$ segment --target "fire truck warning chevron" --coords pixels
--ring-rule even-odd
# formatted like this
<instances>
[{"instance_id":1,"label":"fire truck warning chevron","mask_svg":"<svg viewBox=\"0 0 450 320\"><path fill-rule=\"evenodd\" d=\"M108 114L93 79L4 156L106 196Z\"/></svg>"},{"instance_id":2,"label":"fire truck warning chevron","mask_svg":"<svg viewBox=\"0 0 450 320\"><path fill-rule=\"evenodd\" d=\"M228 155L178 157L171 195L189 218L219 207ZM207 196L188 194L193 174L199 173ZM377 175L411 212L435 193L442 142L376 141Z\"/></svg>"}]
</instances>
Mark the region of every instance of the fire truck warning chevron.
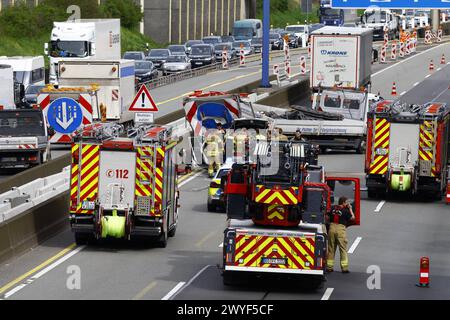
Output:
<instances>
[{"instance_id":1,"label":"fire truck warning chevron","mask_svg":"<svg viewBox=\"0 0 450 320\"><path fill-rule=\"evenodd\" d=\"M166 247L167 238L175 235L178 219L179 196L176 175L176 168L172 155L178 142L173 140L170 128L155 126L142 126L129 129L127 137L122 137L123 126L116 124L95 124L84 127L76 133L72 147L71 183L70 194L70 221L77 243L84 243L107 237L129 239L137 237L155 238L161 247Z\"/></svg>"}]
</instances>

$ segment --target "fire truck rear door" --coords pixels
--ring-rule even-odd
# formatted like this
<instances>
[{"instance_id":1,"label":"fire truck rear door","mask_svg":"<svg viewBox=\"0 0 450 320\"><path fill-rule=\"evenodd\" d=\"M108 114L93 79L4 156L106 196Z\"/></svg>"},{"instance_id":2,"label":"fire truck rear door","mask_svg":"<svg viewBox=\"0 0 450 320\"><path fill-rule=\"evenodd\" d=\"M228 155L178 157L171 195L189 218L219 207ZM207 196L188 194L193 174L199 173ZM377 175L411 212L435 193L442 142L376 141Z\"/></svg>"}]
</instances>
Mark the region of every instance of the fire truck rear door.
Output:
<instances>
[{"instance_id":1,"label":"fire truck rear door","mask_svg":"<svg viewBox=\"0 0 450 320\"><path fill-rule=\"evenodd\" d=\"M100 155L99 190L99 198L102 205L107 208L111 201L111 197L108 201L108 192L111 193L115 186L120 186L122 188L122 195L119 199L113 195L113 202L117 204L117 201L128 208L133 209L134 207L135 184L136 166L136 152L110 151L101 151ZM115 190L117 196L118 189Z\"/></svg>"},{"instance_id":2,"label":"fire truck rear door","mask_svg":"<svg viewBox=\"0 0 450 320\"><path fill-rule=\"evenodd\" d=\"M331 198L331 205L337 205L340 197L345 197L349 200L352 205L355 217L355 221L350 225L360 225L360 178L340 177L327 177L326 181L328 185L332 191Z\"/></svg>"}]
</instances>

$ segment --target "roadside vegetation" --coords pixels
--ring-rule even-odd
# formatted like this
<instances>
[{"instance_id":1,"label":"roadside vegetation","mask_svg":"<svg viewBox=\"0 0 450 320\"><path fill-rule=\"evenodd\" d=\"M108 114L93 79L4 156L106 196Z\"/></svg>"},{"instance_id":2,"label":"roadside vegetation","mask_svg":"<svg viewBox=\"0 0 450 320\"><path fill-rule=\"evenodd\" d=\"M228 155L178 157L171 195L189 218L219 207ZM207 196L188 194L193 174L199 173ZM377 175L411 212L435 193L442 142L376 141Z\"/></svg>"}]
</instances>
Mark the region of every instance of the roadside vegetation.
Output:
<instances>
[{"instance_id":1,"label":"roadside vegetation","mask_svg":"<svg viewBox=\"0 0 450 320\"><path fill-rule=\"evenodd\" d=\"M49 41L50 37L50 33L53 25L53 21L65 21L73 14L65 12L70 5L76 5L80 7L81 11L81 18L85 19L100 18L120 18L122 26L122 51L139 50L144 50L147 42L151 47L158 47L157 43L139 33L138 29L142 16L139 6L136 5L133 0L105 0L101 6L97 6L97 1L87 0L42 0L36 8L22 3L11 7L3 8L0 14L0 56L29 55L43 55L44 43Z\"/></svg>"},{"instance_id":2,"label":"roadside vegetation","mask_svg":"<svg viewBox=\"0 0 450 320\"><path fill-rule=\"evenodd\" d=\"M309 23L315 23L319 22L318 12L319 5L318 1L313 1L313 7L312 12L308 14L301 11L300 0L271 0L271 25L275 28L285 28L289 24L305 24L305 20ZM263 0L257 0L257 15L258 19L262 19L263 14L262 12Z\"/></svg>"}]
</instances>

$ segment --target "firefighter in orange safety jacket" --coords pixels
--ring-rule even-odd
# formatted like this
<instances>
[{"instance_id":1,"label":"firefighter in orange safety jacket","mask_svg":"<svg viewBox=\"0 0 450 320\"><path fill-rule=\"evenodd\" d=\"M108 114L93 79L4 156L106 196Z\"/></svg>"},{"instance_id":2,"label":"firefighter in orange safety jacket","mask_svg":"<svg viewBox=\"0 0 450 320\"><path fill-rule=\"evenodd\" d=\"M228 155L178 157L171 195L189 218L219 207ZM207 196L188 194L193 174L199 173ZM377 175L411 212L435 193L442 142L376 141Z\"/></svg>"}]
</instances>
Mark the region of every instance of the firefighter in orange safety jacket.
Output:
<instances>
[{"instance_id":1,"label":"firefighter in orange safety jacket","mask_svg":"<svg viewBox=\"0 0 450 320\"><path fill-rule=\"evenodd\" d=\"M329 229L328 251L327 262L327 272L333 272L336 249L339 248L340 258L340 262L342 273L349 273L349 263L347 251L347 246L348 242L346 230L347 226L351 221L355 220L355 216L353 212L352 207L349 201L346 197L340 197L337 206L334 206L328 216L330 224Z\"/></svg>"}]
</instances>

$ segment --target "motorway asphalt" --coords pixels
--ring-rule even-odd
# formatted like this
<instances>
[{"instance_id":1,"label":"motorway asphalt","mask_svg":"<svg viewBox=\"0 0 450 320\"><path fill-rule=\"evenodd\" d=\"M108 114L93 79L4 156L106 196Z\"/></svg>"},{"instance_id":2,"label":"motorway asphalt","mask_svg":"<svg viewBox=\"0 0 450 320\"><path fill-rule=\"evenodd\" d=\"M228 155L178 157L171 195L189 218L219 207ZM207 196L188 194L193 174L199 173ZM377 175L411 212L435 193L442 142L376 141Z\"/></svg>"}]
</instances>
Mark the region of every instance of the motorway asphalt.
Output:
<instances>
[{"instance_id":1,"label":"motorway asphalt","mask_svg":"<svg viewBox=\"0 0 450 320\"><path fill-rule=\"evenodd\" d=\"M224 213L207 213L206 200L208 180L204 174L183 180L181 187L181 210L180 224L175 238L169 239L168 247L164 249L143 245L111 241L94 246L74 247L72 234L68 230L47 241L30 252L5 264L0 265L0 297L14 299L158 299L166 298L203 300L216 299L320 299L326 294L331 299L450 299L450 293L447 288L450 275L450 253L448 249L450 243L448 209L443 202L422 202L412 199L396 199L362 200L362 226L349 228L349 247L357 241L350 256L351 273L347 275L336 272L330 275L323 288L313 293L290 287L290 283L279 283L276 288L265 284L261 281L242 287L224 287L217 264L221 264L221 245L225 223ZM449 84L450 68L446 67L425 78L429 74L428 63L430 59L438 60L444 52L450 59L450 45L443 45L398 64L385 66L385 71L374 75L373 82L373 91L379 91L389 99L391 81L395 80L406 93L402 95L410 104L419 99L430 101L441 95L438 100L450 103L448 92L439 91L442 82ZM363 156L347 152L321 155L320 160L329 172L339 172L363 177ZM430 256L431 265L431 288L423 289L414 287L418 280L419 260L422 255ZM368 277L367 270L369 266L378 266L381 270L381 290L369 290L366 285ZM77 266L81 272L81 290L69 290L66 286L71 266ZM68 247L64 253L56 256L62 250Z\"/></svg>"}]
</instances>

